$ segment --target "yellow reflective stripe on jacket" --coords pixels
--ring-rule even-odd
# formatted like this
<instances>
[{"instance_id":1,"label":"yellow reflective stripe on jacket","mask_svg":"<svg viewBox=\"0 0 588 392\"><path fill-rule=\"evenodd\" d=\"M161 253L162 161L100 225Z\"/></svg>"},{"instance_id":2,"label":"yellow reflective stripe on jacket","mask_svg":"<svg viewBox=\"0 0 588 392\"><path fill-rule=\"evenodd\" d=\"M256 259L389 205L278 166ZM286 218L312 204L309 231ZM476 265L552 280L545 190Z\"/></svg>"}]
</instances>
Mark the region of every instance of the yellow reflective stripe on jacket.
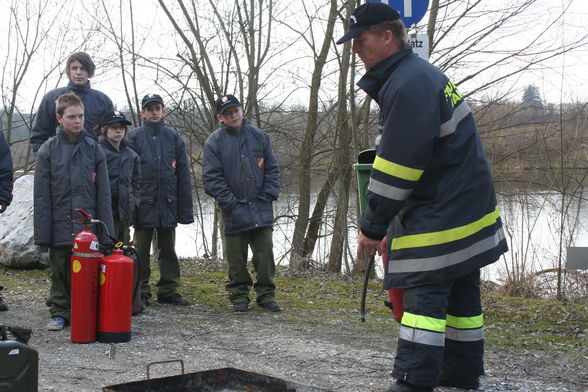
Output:
<instances>
[{"instance_id":1,"label":"yellow reflective stripe on jacket","mask_svg":"<svg viewBox=\"0 0 588 392\"><path fill-rule=\"evenodd\" d=\"M454 316L447 314L446 319L448 326L459 329L470 329L481 328L483 325L483 315L481 314L477 316L469 317L460 317Z\"/></svg>"},{"instance_id":2,"label":"yellow reflective stripe on jacket","mask_svg":"<svg viewBox=\"0 0 588 392\"><path fill-rule=\"evenodd\" d=\"M460 227L437 232L417 234L404 236L393 239L391 247L392 250L438 245L447 243L465 238L474 234L485 228L494 224L500 217L498 206L496 206L495 210L476 221Z\"/></svg>"},{"instance_id":3,"label":"yellow reflective stripe on jacket","mask_svg":"<svg viewBox=\"0 0 588 392\"><path fill-rule=\"evenodd\" d=\"M421 177L424 171L424 170L415 169L392 162L385 159L377 155L373 164L373 168L378 170L388 175L400 178L405 180L412 181L418 181Z\"/></svg>"},{"instance_id":4,"label":"yellow reflective stripe on jacket","mask_svg":"<svg viewBox=\"0 0 588 392\"><path fill-rule=\"evenodd\" d=\"M438 332L444 332L445 330L446 321L442 319L413 314L405 311L401 320L401 324L409 327L423 329Z\"/></svg>"}]
</instances>

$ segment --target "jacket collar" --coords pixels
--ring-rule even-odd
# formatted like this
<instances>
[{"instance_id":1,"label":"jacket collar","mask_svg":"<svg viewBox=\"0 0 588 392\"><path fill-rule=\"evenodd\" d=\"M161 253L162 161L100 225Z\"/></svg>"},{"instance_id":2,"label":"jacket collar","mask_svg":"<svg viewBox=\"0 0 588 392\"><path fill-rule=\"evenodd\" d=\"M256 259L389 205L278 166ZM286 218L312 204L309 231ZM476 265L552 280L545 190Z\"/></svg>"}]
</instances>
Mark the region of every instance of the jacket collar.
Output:
<instances>
[{"instance_id":1,"label":"jacket collar","mask_svg":"<svg viewBox=\"0 0 588 392\"><path fill-rule=\"evenodd\" d=\"M161 120L157 122L153 122L143 119L143 122L142 120L143 125L147 130L149 132L152 134L156 134L160 132L161 130L165 125L165 119L161 119Z\"/></svg>"},{"instance_id":2,"label":"jacket collar","mask_svg":"<svg viewBox=\"0 0 588 392\"><path fill-rule=\"evenodd\" d=\"M83 85L79 85L74 83L70 81L67 86L74 92L78 94L85 94L89 92L91 90L90 81L89 81Z\"/></svg>"},{"instance_id":3,"label":"jacket collar","mask_svg":"<svg viewBox=\"0 0 588 392\"><path fill-rule=\"evenodd\" d=\"M64 142L70 144L78 144L82 141L83 141L87 134L87 130L83 129L72 139L70 139L70 137L68 133L64 130L62 126L57 127L57 136Z\"/></svg>"},{"instance_id":4,"label":"jacket collar","mask_svg":"<svg viewBox=\"0 0 588 392\"><path fill-rule=\"evenodd\" d=\"M117 152L119 152L123 150L128 144L126 137L121 140L119 151L117 151L107 139L104 135L100 135L98 139L99 143L112 151Z\"/></svg>"},{"instance_id":5,"label":"jacket collar","mask_svg":"<svg viewBox=\"0 0 588 392\"><path fill-rule=\"evenodd\" d=\"M393 54L376 65L368 71L366 73L359 81L357 85L379 104L378 94L380 90L388 78L393 72L401 61L408 56L413 54L412 48L409 44L405 44L405 46L399 51Z\"/></svg>"}]
</instances>

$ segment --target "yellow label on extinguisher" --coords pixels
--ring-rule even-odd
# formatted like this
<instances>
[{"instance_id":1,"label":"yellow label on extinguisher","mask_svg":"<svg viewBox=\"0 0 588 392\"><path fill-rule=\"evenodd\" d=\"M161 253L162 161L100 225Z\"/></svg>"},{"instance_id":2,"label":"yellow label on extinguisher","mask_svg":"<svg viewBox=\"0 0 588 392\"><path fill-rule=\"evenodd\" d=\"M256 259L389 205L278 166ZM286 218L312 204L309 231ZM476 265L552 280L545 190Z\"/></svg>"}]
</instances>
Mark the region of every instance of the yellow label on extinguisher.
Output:
<instances>
[{"instance_id":1,"label":"yellow label on extinguisher","mask_svg":"<svg viewBox=\"0 0 588 392\"><path fill-rule=\"evenodd\" d=\"M72 264L72 271L75 273L81 272L80 271L82 267L81 264L79 260L75 259Z\"/></svg>"},{"instance_id":2,"label":"yellow label on extinguisher","mask_svg":"<svg viewBox=\"0 0 588 392\"><path fill-rule=\"evenodd\" d=\"M100 277L99 281L100 285L104 285L106 280L106 276L104 272L102 272L100 273Z\"/></svg>"}]
</instances>

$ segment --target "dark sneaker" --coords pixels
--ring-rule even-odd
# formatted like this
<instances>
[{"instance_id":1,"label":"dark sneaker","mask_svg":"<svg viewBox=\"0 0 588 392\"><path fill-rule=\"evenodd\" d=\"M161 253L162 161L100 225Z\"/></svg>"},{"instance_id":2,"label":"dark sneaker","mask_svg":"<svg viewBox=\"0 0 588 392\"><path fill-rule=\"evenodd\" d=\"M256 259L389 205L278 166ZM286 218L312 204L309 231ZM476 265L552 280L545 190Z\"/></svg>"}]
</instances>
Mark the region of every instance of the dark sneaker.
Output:
<instances>
[{"instance_id":1,"label":"dark sneaker","mask_svg":"<svg viewBox=\"0 0 588 392\"><path fill-rule=\"evenodd\" d=\"M187 300L178 293L175 293L163 298L158 298L158 302L162 304L168 304L178 306L189 306L190 304L188 300Z\"/></svg>"},{"instance_id":2,"label":"dark sneaker","mask_svg":"<svg viewBox=\"0 0 588 392\"><path fill-rule=\"evenodd\" d=\"M147 295L141 295L140 302L140 308L141 308L140 312L142 312L146 310L149 305L150 307L149 298Z\"/></svg>"},{"instance_id":3,"label":"dark sneaker","mask_svg":"<svg viewBox=\"0 0 588 392\"><path fill-rule=\"evenodd\" d=\"M455 376L452 376L441 373L439 379L439 386L446 386L464 389L469 390L477 390L479 387L479 378L477 377L467 378Z\"/></svg>"},{"instance_id":4,"label":"dark sneaker","mask_svg":"<svg viewBox=\"0 0 588 392\"><path fill-rule=\"evenodd\" d=\"M0 311L7 311L8 309L8 307L5 301L4 300L3 296L0 293ZM2 286L0 286L0 291L1 291L5 288Z\"/></svg>"},{"instance_id":5,"label":"dark sneaker","mask_svg":"<svg viewBox=\"0 0 588 392\"><path fill-rule=\"evenodd\" d=\"M246 302L239 302L233 304L233 310L237 312L247 312L249 309L249 304Z\"/></svg>"},{"instance_id":6,"label":"dark sneaker","mask_svg":"<svg viewBox=\"0 0 588 392\"><path fill-rule=\"evenodd\" d=\"M397 380L395 384L385 391L386 392L433 392L434 390L433 388L429 387L425 387L413 385L400 380Z\"/></svg>"},{"instance_id":7,"label":"dark sneaker","mask_svg":"<svg viewBox=\"0 0 588 392\"><path fill-rule=\"evenodd\" d=\"M261 307L269 311L273 312L277 312L281 311L281 309L279 305L274 301L264 302L266 303L257 304Z\"/></svg>"},{"instance_id":8,"label":"dark sneaker","mask_svg":"<svg viewBox=\"0 0 588 392\"><path fill-rule=\"evenodd\" d=\"M62 317L58 316L54 316L50 321L47 326L48 331L58 331L63 330L65 326L69 325L68 321Z\"/></svg>"}]
</instances>

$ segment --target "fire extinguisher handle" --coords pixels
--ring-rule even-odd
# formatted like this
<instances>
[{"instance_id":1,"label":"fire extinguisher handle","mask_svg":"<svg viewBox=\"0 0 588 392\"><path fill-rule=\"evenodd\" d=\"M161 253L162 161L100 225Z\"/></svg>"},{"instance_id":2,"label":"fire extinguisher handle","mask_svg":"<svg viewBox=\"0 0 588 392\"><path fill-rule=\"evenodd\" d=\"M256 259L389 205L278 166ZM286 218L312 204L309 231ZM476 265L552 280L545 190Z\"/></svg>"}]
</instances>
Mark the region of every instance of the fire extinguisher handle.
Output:
<instances>
[{"instance_id":1,"label":"fire extinguisher handle","mask_svg":"<svg viewBox=\"0 0 588 392\"><path fill-rule=\"evenodd\" d=\"M91 218L93 217L84 210L79 208L77 208L74 210L78 212L83 216L79 218L75 218L70 221L75 222L87 221L91 223L97 223Z\"/></svg>"}]
</instances>

